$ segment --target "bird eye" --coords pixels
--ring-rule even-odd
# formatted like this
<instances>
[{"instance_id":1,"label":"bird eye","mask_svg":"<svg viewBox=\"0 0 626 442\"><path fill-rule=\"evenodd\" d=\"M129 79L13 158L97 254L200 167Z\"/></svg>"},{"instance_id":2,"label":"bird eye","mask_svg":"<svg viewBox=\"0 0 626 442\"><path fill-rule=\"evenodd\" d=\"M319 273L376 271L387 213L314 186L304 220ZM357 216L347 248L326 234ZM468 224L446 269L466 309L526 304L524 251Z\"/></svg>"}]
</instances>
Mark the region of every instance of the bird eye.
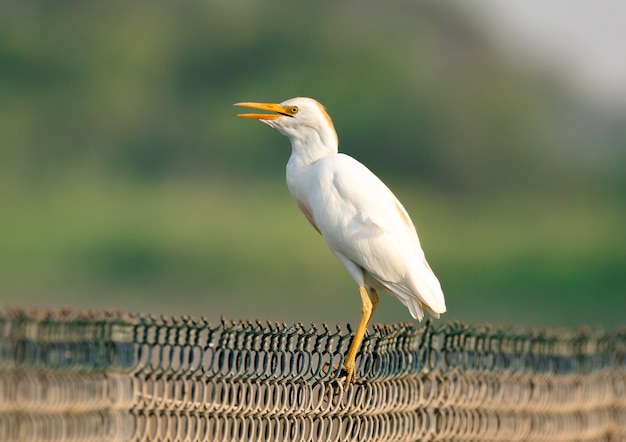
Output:
<instances>
[{"instance_id":1,"label":"bird eye","mask_svg":"<svg viewBox=\"0 0 626 442\"><path fill-rule=\"evenodd\" d=\"M300 109L296 106L291 106L289 109L289 113L293 115L294 114L296 114L299 110Z\"/></svg>"}]
</instances>

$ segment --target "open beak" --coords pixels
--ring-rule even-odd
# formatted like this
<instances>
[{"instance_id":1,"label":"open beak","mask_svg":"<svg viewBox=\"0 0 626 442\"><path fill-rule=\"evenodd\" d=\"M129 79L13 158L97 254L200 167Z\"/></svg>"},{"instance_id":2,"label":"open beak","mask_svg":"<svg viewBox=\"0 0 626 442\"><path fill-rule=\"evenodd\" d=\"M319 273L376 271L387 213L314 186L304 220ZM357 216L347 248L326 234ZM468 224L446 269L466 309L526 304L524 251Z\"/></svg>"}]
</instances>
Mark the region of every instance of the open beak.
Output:
<instances>
[{"instance_id":1,"label":"open beak","mask_svg":"<svg viewBox=\"0 0 626 442\"><path fill-rule=\"evenodd\" d=\"M249 113L235 114L234 116L245 118L249 118L263 120L274 120L280 117L285 116L293 116L287 112L286 107L279 104L266 103L244 102L239 103L235 103L234 106L248 107L251 108L272 112L274 113Z\"/></svg>"}]
</instances>

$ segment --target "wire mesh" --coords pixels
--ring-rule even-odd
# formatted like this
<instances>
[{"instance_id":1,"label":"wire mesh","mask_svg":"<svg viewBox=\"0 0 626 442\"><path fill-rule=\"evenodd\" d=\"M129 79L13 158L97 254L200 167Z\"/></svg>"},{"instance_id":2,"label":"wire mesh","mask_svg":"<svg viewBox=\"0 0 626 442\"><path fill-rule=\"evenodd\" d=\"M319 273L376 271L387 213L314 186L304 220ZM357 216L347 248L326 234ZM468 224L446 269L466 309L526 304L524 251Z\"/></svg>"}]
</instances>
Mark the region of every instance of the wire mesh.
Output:
<instances>
[{"instance_id":1,"label":"wire mesh","mask_svg":"<svg viewBox=\"0 0 626 442\"><path fill-rule=\"evenodd\" d=\"M289 441L414 441L418 440L545 441L601 441L626 440L626 334L624 330L574 329L530 329L468 325L459 323L375 325L363 344L357 360L357 382L344 389L340 369L351 338L349 328L250 321L221 321L216 324L189 317L171 318L106 311L95 312L8 309L0 310L0 440L5 441Z\"/></svg>"}]
</instances>

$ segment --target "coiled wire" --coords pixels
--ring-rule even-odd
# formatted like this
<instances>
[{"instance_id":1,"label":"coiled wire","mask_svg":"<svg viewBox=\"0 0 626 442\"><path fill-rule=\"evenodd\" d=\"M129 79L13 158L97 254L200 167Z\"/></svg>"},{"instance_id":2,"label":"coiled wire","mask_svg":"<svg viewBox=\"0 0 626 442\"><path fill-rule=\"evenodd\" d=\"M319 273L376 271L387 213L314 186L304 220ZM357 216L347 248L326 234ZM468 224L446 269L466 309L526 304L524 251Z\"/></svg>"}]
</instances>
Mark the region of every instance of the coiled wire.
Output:
<instances>
[{"instance_id":1,"label":"coiled wire","mask_svg":"<svg viewBox=\"0 0 626 442\"><path fill-rule=\"evenodd\" d=\"M626 440L626 334L624 330L572 329L524 329L451 323L416 327L410 324L376 325L364 341L357 359L357 383L344 387L340 369L351 338L351 328L223 320L213 325L204 319L155 317L114 312L90 312L8 309L0 311L0 440L5 441L245 441L407 441L422 440L461 441L581 441Z\"/></svg>"}]
</instances>

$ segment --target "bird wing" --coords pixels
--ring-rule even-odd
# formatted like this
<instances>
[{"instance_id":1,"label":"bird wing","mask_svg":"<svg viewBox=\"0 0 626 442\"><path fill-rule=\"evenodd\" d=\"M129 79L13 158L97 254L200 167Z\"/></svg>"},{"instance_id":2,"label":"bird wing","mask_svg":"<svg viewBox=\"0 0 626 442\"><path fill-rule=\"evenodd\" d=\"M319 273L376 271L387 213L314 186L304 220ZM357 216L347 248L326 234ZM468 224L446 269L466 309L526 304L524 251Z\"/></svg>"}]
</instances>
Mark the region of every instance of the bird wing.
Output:
<instances>
[{"instance_id":1,"label":"bird wing","mask_svg":"<svg viewBox=\"0 0 626 442\"><path fill-rule=\"evenodd\" d=\"M409 309L414 317L421 319L421 303L435 314L445 312L445 302L439 282L426 261L414 226L406 210L386 185L363 165L349 156L338 154L319 161L318 172L319 192L311 192L317 200L311 202L310 207L318 229L333 252L340 254L359 266L382 286L397 296Z\"/></svg>"}]
</instances>

